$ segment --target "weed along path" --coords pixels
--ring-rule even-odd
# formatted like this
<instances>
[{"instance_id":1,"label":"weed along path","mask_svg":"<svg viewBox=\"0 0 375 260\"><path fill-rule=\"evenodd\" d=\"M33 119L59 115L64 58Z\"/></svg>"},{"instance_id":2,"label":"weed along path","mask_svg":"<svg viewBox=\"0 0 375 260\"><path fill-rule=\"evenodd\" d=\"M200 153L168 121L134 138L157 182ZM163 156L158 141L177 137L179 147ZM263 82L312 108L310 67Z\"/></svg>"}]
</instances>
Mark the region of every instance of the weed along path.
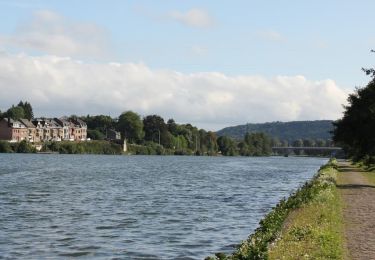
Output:
<instances>
[{"instance_id":1,"label":"weed along path","mask_svg":"<svg viewBox=\"0 0 375 260\"><path fill-rule=\"evenodd\" d=\"M364 175L364 171L352 165L348 162L342 161L338 163L340 173L337 186L341 194L343 200L344 208L343 212L345 225L345 236L350 259L375 259L375 184L370 182L368 178Z\"/></svg>"}]
</instances>

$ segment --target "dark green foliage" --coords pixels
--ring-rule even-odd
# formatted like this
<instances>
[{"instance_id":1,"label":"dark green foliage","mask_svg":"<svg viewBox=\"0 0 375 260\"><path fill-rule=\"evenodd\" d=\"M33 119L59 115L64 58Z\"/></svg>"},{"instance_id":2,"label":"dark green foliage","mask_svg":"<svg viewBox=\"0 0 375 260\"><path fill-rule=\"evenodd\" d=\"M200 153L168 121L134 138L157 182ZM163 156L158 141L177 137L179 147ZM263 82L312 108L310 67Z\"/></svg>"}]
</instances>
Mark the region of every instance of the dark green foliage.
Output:
<instances>
[{"instance_id":1,"label":"dark green foliage","mask_svg":"<svg viewBox=\"0 0 375 260\"><path fill-rule=\"evenodd\" d=\"M12 107L8 109L6 113L6 117L13 118L11 119L18 120L22 118L25 118L25 112L23 108L19 106L12 106Z\"/></svg>"},{"instance_id":2,"label":"dark green foliage","mask_svg":"<svg viewBox=\"0 0 375 260\"><path fill-rule=\"evenodd\" d=\"M79 142L80 143L74 142L64 141L62 142L48 142L43 145L42 151L47 152L58 152L62 154L122 154L122 149L121 145L106 141L101 141Z\"/></svg>"},{"instance_id":3,"label":"dark green foliage","mask_svg":"<svg viewBox=\"0 0 375 260\"><path fill-rule=\"evenodd\" d=\"M100 132L105 136L106 134L106 130L114 128L116 123L114 119L113 120L110 116L104 115L99 115L93 116L87 115L79 118L86 122L87 126L89 130L96 130ZM75 117L77 116L72 116Z\"/></svg>"},{"instance_id":4,"label":"dark green foliage","mask_svg":"<svg viewBox=\"0 0 375 260\"><path fill-rule=\"evenodd\" d=\"M20 101L18 105L18 107L22 107L24 111L24 118L29 119L27 120L31 120L34 116L33 111L31 104L26 101L25 102L21 101Z\"/></svg>"},{"instance_id":5,"label":"dark green foliage","mask_svg":"<svg viewBox=\"0 0 375 260\"><path fill-rule=\"evenodd\" d=\"M31 104L26 101L24 102L22 101L21 100L17 106L12 105L12 107L10 108L4 113L0 115L0 118L8 117L13 119L16 120L24 118L31 120L33 117L33 110Z\"/></svg>"},{"instance_id":6,"label":"dark green foliage","mask_svg":"<svg viewBox=\"0 0 375 260\"><path fill-rule=\"evenodd\" d=\"M355 160L360 160L367 156L375 156L375 83L375 79L372 79L366 87L357 89L354 93L349 95L348 100L349 105L345 107L344 117L334 123L333 139L343 147L349 156L350 156Z\"/></svg>"},{"instance_id":7,"label":"dark green foliage","mask_svg":"<svg viewBox=\"0 0 375 260\"><path fill-rule=\"evenodd\" d=\"M36 152L36 148L31 144L25 140L22 141L18 143L10 143L6 141L0 141L0 153L34 153Z\"/></svg>"},{"instance_id":8,"label":"dark green foliage","mask_svg":"<svg viewBox=\"0 0 375 260\"><path fill-rule=\"evenodd\" d=\"M143 127L143 123L139 115L138 114L131 111L127 111L127 112L122 113L119 118L117 125L117 128L120 132L123 138L125 138L131 143L138 143L143 139L144 135Z\"/></svg>"},{"instance_id":9,"label":"dark green foliage","mask_svg":"<svg viewBox=\"0 0 375 260\"><path fill-rule=\"evenodd\" d=\"M87 137L93 140L104 140L106 137L102 132L96 129L92 130L93 129L88 129L87 132Z\"/></svg>"},{"instance_id":10,"label":"dark green foliage","mask_svg":"<svg viewBox=\"0 0 375 260\"><path fill-rule=\"evenodd\" d=\"M24 140L19 143L15 143L13 149L15 152L20 153L35 153L36 151L35 147L33 146L28 142Z\"/></svg>"},{"instance_id":11,"label":"dark green foliage","mask_svg":"<svg viewBox=\"0 0 375 260\"><path fill-rule=\"evenodd\" d=\"M281 122L274 122L258 124L251 124L241 125L230 127L225 128L217 132L217 136L222 136L226 135L238 140L243 139L247 132L253 133L258 132L262 132L273 138L277 138L280 140L286 140L291 142L297 139L331 139L330 131L333 131L332 121L328 120L319 120L315 121L303 121Z\"/></svg>"},{"instance_id":12,"label":"dark green foliage","mask_svg":"<svg viewBox=\"0 0 375 260\"><path fill-rule=\"evenodd\" d=\"M234 156L238 154L237 150L237 146L235 140L227 136L220 136L217 140L218 145L219 149L223 155L228 156Z\"/></svg>"},{"instance_id":13,"label":"dark green foliage","mask_svg":"<svg viewBox=\"0 0 375 260\"><path fill-rule=\"evenodd\" d=\"M166 124L165 123L163 118L157 115L149 115L144 118L143 121L145 136L145 140L148 141L154 142L163 145L169 145L170 143L169 136L167 135L168 129Z\"/></svg>"},{"instance_id":14,"label":"dark green foliage","mask_svg":"<svg viewBox=\"0 0 375 260\"><path fill-rule=\"evenodd\" d=\"M5 141L0 141L0 153L12 153L13 151L12 147L10 146L9 142Z\"/></svg>"},{"instance_id":15,"label":"dark green foliage","mask_svg":"<svg viewBox=\"0 0 375 260\"><path fill-rule=\"evenodd\" d=\"M174 150L168 149L166 149L162 146L152 142L148 142L144 145L140 145L132 144L128 145L128 152L129 154L140 155L172 155L174 154Z\"/></svg>"},{"instance_id":16,"label":"dark green foliage","mask_svg":"<svg viewBox=\"0 0 375 260\"><path fill-rule=\"evenodd\" d=\"M258 156L271 155L272 151L271 146L271 140L268 136L263 133L248 133L245 135L245 139L244 141L247 147L246 155L254 156Z\"/></svg>"}]
</instances>

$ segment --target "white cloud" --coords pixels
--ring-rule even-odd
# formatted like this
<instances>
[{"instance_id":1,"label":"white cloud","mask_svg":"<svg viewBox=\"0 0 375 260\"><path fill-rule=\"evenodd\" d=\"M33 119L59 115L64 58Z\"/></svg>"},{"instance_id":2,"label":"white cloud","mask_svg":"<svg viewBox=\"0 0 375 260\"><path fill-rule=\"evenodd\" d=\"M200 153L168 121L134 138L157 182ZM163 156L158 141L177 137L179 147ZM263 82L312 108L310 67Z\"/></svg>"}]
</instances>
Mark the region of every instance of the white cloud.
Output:
<instances>
[{"instance_id":1,"label":"white cloud","mask_svg":"<svg viewBox=\"0 0 375 260\"><path fill-rule=\"evenodd\" d=\"M170 70L154 70L143 64L125 63L99 63L92 64L55 56L45 56L37 57L0 53L0 103L3 109L20 100L27 100L31 102L39 116L79 114L110 114L116 117L120 112L131 109L143 115L156 113L162 115L165 119L172 118L181 123L189 122L210 129L217 129L225 126L251 122L327 119L336 119L341 116L342 106L348 93L331 80L311 81L302 76L279 76L272 78L257 76L228 76L224 74L213 72L186 74Z\"/></svg>"},{"instance_id":2,"label":"white cloud","mask_svg":"<svg viewBox=\"0 0 375 260\"><path fill-rule=\"evenodd\" d=\"M15 48L15 47L23 51L36 51L45 54L64 56L69 56L81 58L101 58L109 56L109 33L104 29L92 23L72 21L54 12L47 10L42 10L34 13L31 18L24 23L20 25L12 35L0 36L0 46Z\"/></svg>"},{"instance_id":3,"label":"white cloud","mask_svg":"<svg viewBox=\"0 0 375 260\"><path fill-rule=\"evenodd\" d=\"M215 23L213 18L204 10L195 8L196 9L192 9L185 12L175 11L171 11L168 15L169 18L188 26L202 28L208 28L214 25Z\"/></svg>"}]
</instances>

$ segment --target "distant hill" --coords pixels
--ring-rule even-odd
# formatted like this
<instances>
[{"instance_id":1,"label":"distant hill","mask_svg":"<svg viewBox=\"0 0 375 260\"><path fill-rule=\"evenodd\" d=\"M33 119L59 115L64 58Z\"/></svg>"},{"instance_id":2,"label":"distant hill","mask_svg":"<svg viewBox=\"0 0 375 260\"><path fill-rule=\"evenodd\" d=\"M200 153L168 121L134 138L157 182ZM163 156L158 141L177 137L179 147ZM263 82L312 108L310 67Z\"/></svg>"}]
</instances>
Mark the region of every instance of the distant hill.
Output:
<instances>
[{"instance_id":1,"label":"distant hill","mask_svg":"<svg viewBox=\"0 0 375 260\"><path fill-rule=\"evenodd\" d=\"M217 131L217 136L222 136L226 135L232 137L236 139L242 139L247 132L264 132L270 136L279 138L280 140L284 140L293 141L299 139L325 139L323 140L331 139L330 131L333 130L332 120L318 120L316 121L302 121L280 122L274 122L254 124L247 124L224 128L224 129Z\"/></svg>"}]
</instances>

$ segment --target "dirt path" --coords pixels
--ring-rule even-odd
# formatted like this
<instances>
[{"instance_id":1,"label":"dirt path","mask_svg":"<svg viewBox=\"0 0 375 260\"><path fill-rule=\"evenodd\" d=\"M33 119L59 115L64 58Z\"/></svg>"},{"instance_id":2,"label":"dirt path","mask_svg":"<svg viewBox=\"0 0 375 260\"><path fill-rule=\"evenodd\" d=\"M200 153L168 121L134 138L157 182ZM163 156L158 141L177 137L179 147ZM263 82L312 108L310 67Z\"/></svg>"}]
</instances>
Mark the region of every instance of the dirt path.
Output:
<instances>
[{"instance_id":1,"label":"dirt path","mask_svg":"<svg viewBox=\"0 0 375 260\"><path fill-rule=\"evenodd\" d=\"M339 162L339 169L342 174L339 176L338 187L342 196L344 204L344 208L345 234L350 259L358 259L375 260L375 185L369 182L367 178L361 173L361 170L351 165L347 162Z\"/></svg>"}]
</instances>

